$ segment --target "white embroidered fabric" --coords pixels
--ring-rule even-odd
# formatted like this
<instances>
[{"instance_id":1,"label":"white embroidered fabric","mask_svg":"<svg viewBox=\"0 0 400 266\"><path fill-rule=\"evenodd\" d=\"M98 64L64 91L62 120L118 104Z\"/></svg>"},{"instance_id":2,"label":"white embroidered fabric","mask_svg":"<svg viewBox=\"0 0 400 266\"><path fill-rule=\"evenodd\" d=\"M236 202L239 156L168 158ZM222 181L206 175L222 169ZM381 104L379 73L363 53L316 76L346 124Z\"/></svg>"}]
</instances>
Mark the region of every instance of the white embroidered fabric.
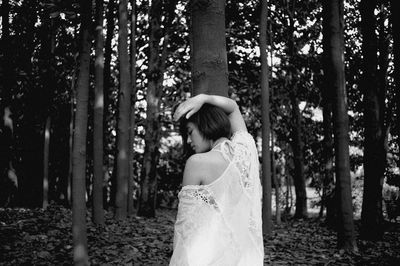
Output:
<instances>
[{"instance_id":1,"label":"white embroidered fabric","mask_svg":"<svg viewBox=\"0 0 400 266\"><path fill-rule=\"evenodd\" d=\"M259 164L257 152L253 137L248 132L237 132L231 139L220 144L214 149L219 151L230 163L222 175L212 183L205 185L192 185L184 186L178 195L179 199L178 211L174 234L174 250L170 262L170 266L235 266L254 266L263 265L264 254L261 218L261 201L262 191L259 176Z\"/></svg>"}]
</instances>

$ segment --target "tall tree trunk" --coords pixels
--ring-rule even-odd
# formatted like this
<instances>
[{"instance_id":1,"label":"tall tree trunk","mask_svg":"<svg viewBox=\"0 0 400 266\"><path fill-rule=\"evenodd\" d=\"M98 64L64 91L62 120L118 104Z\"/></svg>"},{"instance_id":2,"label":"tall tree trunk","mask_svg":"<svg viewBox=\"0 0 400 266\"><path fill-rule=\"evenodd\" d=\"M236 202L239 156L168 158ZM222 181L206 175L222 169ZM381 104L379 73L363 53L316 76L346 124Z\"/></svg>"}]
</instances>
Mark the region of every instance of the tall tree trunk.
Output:
<instances>
[{"instance_id":1,"label":"tall tree trunk","mask_svg":"<svg viewBox=\"0 0 400 266\"><path fill-rule=\"evenodd\" d=\"M115 13L116 7L115 0L109 0L107 7L107 20L106 25L107 29L105 42L104 63L104 85L103 89L104 97L103 122L103 129L107 136L109 132L109 125L108 121L112 119L109 109L111 94L112 79L111 74L111 61L113 49L112 45L112 41L114 37L115 20L116 12ZM109 148L111 139L106 137L104 140L103 150L104 152L104 160L105 172L108 174L105 176L110 176L108 173L108 168L110 167L110 163L108 159L109 154L113 152ZM114 205L115 201L115 172L114 170L111 176L111 185L109 198L111 202L105 202L109 205ZM115 166L115 159L114 164Z\"/></svg>"},{"instance_id":2,"label":"tall tree trunk","mask_svg":"<svg viewBox=\"0 0 400 266\"><path fill-rule=\"evenodd\" d=\"M160 39L162 36L161 22L163 2L159 0L153 0L149 12L150 24L149 28L150 32L149 45L149 63L147 76L148 78L148 85L146 98L147 104L147 109L146 113L147 119L146 124L145 147L141 177L141 190L138 211L138 215L148 217L155 217L157 187L157 168L159 156L158 146L160 138L160 103L163 85L163 77L165 69L166 58L168 53L169 32L164 32L163 49L160 57ZM166 22L163 29L170 30L174 16L174 12L177 0L171 0L167 6L168 10L166 16Z\"/></svg>"},{"instance_id":3,"label":"tall tree trunk","mask_svg":"<svg viewBox=\"0 0 400 266\"><path fill-rule=\"evenodd\" d=\"M269 74L267 56L268 58L267 49L267 28L268 10L267 1L262 1L262 6L259 29L260 33L259 41L260 47L261 73L261 83L262 109L262 170L263 192L262 216L263 224L263 233L268 236L270 236L272 232L272 220L271 197L271 180L270 135L271 128L270 121L270 113L269 111L270 107L269 98L270 94L269 87Z\"/></svg>"},{"instance_id":4,"label":"tall tree trunk","mask_svg":"<svg viewBox=\"0 0 400 266\"><path fill-rule=\"evenodd\" d=\"M330 226L334 226L336 219L335 189L334 172L333 166L334 158L334 150L333 129L332 112L334 97L334 89L332 86L332 81L333 77L330 75L332 68L331 57L333 53L331 50L332 48L330 42L332 38L332 29L330 25L332 19L330 7L325 5L323 9L323 47L324 51L323 56L324 84L321 92L322 96L324 141L323 139L323 160L324 164L323 175L323 189L321 209L326 208L326 218L325 222Z\"/></svg>"},{"instance_id":5,"label":"tall tree trunk","mask_svg":"<svg viewBox=\"0 0 400 266\"><path fill-rule=\"evenodd\" d=\"M127 215L128 180L129 176L129 149L131 149L129 139L130 130L129 126L130 122L131 91L130 66L128 52L128 19L127 0L119 0L119 40L118 45L120 73L119 113L118 120L118 129L117 133L118 137L117 175L116 207L116 219L125 219Z\"/></svg>"},{"instance_id":6,"label":"tall tree trunk","mask_svg":"<svg viewBox=\"0 0 400 266\"><path fill-rule=\"evenodd\" d=\"M85 198L86 186L86 145L87 133L88 111L89 85L90 46L91 48L90 32L89 34L91 19L91 1L80 0L81 8L81 31L80 35L81 41L80 47L81 47L79 62L80 64L76 98L77 102L76 107L74 139L73 144L73 160L72 164L73 172L72 193L73 197L72 212L73 255L75 265L88 265L87 237L86 226L86 202Z\"/></svg>"},{"instance_id":7,"label":"tall tree trunk","mask_svg":"<svg viewBox=\"0 0 400 266\"><path fill-rule=\"evenodd\" d=\"M307 197L304 172L304 162L302 132L302 119L299 107L297 81L296 75L298 74L293 64L296 53L294 38L294 31L295 33L294 23L295 1L290 2L292 3L287 2L287 10L289 17L289 25L290 33L288 37L288 49L289 63L292 65L290 70L291 74L290 86L291 86L290 98L292 110L292 133L291 131L292 139L291 144L293 152L294 168L294 177L293 175L296 197L296 208L294 218L303 218L308 216L307 205Z\"/></svg>"},{"instance_id":8,"label":"tall tree trunk","mask_svg":"<svg viewBox=\"0 0 400 266\"><path fill-rule=\"evenodd\" d=\"M130 132L129 139L130 137L129 161L128 199L128 215L133 215L134 211L133 193L134 173L134 163L133 165L134 158L134 147L135 131L136 127L135 122L135 113L136 91L136 0L131 0L131 4L132 8L131 13L131 30L130 43L131 41L130 51L131 65L130 63L131 71L131 97L130 120Z\"/></svg>"},{"instance_id":9,"label":"tall tree trunk","mask_svg":"<svg viewBox=\"0 0 400 266\"><path fill-rule=\"evenodd\" d=\"M325 26L324 33L325 42L328 49L324 50L326 60L324 73L330 82L326 84L333 92L333 113L335 156L336 189L338 204L338 219L337 223L338 248L350 251L357 251L353 219L350 173L349 150L347 99L345 86L344 57L344 37L343 0L336 0L334 1L326 0L323 2Z\"/></svg>"},{"instance_id":10,"label":"tall tree trunk","mask_svg":"<svg viewBox=\"0 0 400 266\"><path fill-rule=\"evenodd\" d=\"M202 0L190 0L191 20L191 38L192 80L192 94L195 95L201 93L212 94L216 94L224 96L228 96L228 71L226 47L225 22L225 0L212 0L208 1Z\"/></svg>"},{"instance_id":11,"label":"tall tree trunk","mask_svg":"<svg viewBox=\"0 0 400 266\"><path fill-rule=\"evenodd\" d=\"M397 124L400 125L400 2L396 0L391 0L390 4L391 6L391 20L392 26L393 44L394 66L394 81L396 89L396 95L395 100L397 108L397 112L396 114L397 120ZM398 142L397 143L398 147L400 147L400 129L398 125L397 127L397 138ZM400 158L397 163L397 165L400 165Z\"/></svg>"},{"instance_id":12,"label":"tall tree trunk","mask_svg":"<svg viewBox=\"0 0 400 266\"><path fill-rule=\"evenodd\" d=\"M276 160L274 151L275 143L275 139L273 127L273 121L271 121L271 144L272 174L272 178L274 182L275 186L275 193L276 211L276 224L281 224L281 220L280 197L280 189L281 179L280 175L277 174L276 165ZM268 35L269 33L270 49L271 73L271 77L272 76L274 63L273 61L274 57L273 50L274 52L274 46L272 28L272 23L270 23L269 26L269 30ZM271 93L272 103L274 100L274 91L272 87L271 89Z\"/></svg>"},{"instance_id":13,"label":"tall tree trunk","mask_svg":"<svg viewBox=\"0 0 400 266\"><path fill-rule=\"evenodd\" d=\"M375 240L380 239L383 234L382 195L382 189L385 166L384 132L382 126L384 115L384 106L382 106L382 90L377 81L378 76L377 69L378 60L377 56L377 52L376 19L374 14L376 6L376 0L362 0L360 4L361 22L361 30L363 37L362 49L363 57L363 67L362 86L364 90L364 125L365 129L364 150L364 185L362 211L361 217L362 223L362 227L361 236L366 239Z\"/></svg>"},{"instance_id":14,"label":"tall tree trunk","mask_svg":"<svg viewBox=\"0 0 400 266\"><path fill-rule=\"evenodd\" d=\"M103 137L104 127L103 129L104 95L103 91L104 79L104 55L103 50L104 46L103 27L103 0L96 0L96 44L95 75L95 89L94 112L93 146L93 220L95 224L104 225L103 195L104 170L103 157L103 148L104 146Z\"/></svg>"},{"instance_id":15,"label":"tall tree trunk","mask_svg":"<svg viewBox=\"0 0 400 266\"><path fill-rule=\"evenodd\" d=\"M44 155L43 164L43 199L42 208L45 209L48 207L49 201L49 152L50 140L51 122L51 118L52 117L48 116L46 121L44 133L44 146L43 150Z\"/></svg>"},{"instance_id":16,"label":"tall tree trunk","mask_svg":"<svg viewBox=\"0 0 400 266\"><path fill-rule=\"evenodd\" d=\"M291 135L292 133L292 139L291 144L293 152L294 168L294 177L293 175L296 196L295 209L295 218L304 218L308 216L307 205L307 198L305 182L304 171L304 167L303 144L301 128L301 115L298 100L296 95L297 87L295 84L293 90L291 93L291 99L292 113L293 125Z\"/></svg>"}]
</instances>

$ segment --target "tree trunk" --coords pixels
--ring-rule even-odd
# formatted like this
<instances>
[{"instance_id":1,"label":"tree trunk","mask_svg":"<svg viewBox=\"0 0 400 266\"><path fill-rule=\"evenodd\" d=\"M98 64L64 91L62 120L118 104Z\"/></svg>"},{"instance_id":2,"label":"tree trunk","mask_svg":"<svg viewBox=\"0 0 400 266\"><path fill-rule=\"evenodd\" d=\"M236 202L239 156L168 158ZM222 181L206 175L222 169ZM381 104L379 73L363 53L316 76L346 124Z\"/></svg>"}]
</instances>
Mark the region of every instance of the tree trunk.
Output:
<instances>
[{"instance_id":1,"label":"tree trunk","mask_svg":"<svg viewBox=\"0 0 400 266\"><path fill-rule=\"evenodd\" d=\"M157 172L156 168L158 163L159 153L157 144L159 139L159 109L162 86L161 82L163 79L163 70L159 68L159 63L161 63L159 53L159 46L160 38L159 33L161 29L162 3L160 0L153 0L149 11L150 25L149 53L148 82L147 94L146 98L147 102L147 116L145 142L145 147L142 172L141 177L141 190L138 211L138 215L148 217L155 217L157 185Z\"/></svg>"},{"instance_id":2,"label":"tree trunk","mask_svg":"<svg viewBox=\"0 0 400 266\"><path fill-rule=\"evenodd\" d=\"M305 182L304 173L304 168L303 143L301 129L301 113L300 113L298 100L295 92L291 91L291 95L292 115L293 121L292 136L292 140L291 144L293 152L294 168L294 174L293 178L295 189L296 196L295 211L294 218L305 218L308 216L307 207L307 198ZM297 87L291 90L297 91Z\"/></svg>"},{"instance_id":3,"label":"tree trunk","mask_svg":"<svg viewBox=\"0 0 400 266\"><path fill-rule=\"evenodd\" d=\"M52 117L48 116L46 121L44 133L44 146L43 151L44 149L43 170L43 199L42 208L45 209L48 207L49 201L49 196L48 198L49 192L49 152L50 140L51 122L51 118Z\"/></svg>"},{"instance_id":4,"label":"tree trunk","mask_svg":"<svg viewBox=\"0 0 400 266\"><path fill-rule=\"evenodd\" d=\"M390 4L391 6L391 18L392 28L393 44L394 66L394 75L393 73L395 88L396 86L396 95L395 100L397 108L397 123L395 124L400 125L400 2L397 0L391 0ZM398 125L397 128L397 146L400 147L400 129ZM396 165L400 165L400 160L398 160Z\"/></svg>"},{"instance_id":5,"label":"tree trunk","mask_svg":"<svg viewBox=\"0 0 400 266\"><path fill-rule=\"evenodd\" d=\"M274 136L274 132L275 131L271 130L271 149L272 169L272 178L274 182L275 186L275 200L276 204L275 208L276 216L276 224L281 224L281 218L280 199L280 188L281 180L280 175L277 175L276 168L276 162L274 150L275 142ZM271 122L271 129L273 128L273 124Z\"/></svg>"},{"instance_id":6,"label":"tree trunk","mask_svg":"<svg viewBox=\"0 0 400 266\"><path fill-rule=\"evenodd\" d=\"M160 103L163 85L163 78L168 51L169 33L174 17L174 13L177 1L173 0L166 5L167 11L164 27L169 32L164 32L164 36L162 52L160 57L160 49L159 45L162 31L161 25L162 9L162 1L158 0L153 0L149 11L150 25L149 51L148 83L147 94L146 98L147 104L147 109L146 113L147 117L146 125L145 146L141 179L141 190L138 211L138 215L148 217L155 217L157 186L157 168L159 156L159 152L158 147L160 139Z\"/></svg>"},{"instance_id":7,"label":"tree trunk","mask_svg":"<svg viewBox=\"0 0 400 266\"><path fill-rule=\"evenodd\" d=\"M364 125L365 129L364 150L364 185L362 211L361 217L362 225L361 236L366 239L375 240L380 239L383 234L382 195L382 189L385 166L385 156L384 141L385 133L382 128L384 115L384 106L382 106L382 98L384 94L377 81L378 77L377 68L378 61L377 56L378 49L377 45L376 26L376 19L374 14L376 6L376 0L360 1L361 25L361 30L363 37L362 49L363 57L363 67L362 86L364 90Z\"/></svg>"},{"instance_id":8,"label":"tree trunk","mask_svg":"<svg viewBox=\"0 0 400 266\"><path fill-rule=\"evenodd\" d=\"M291 131L292 139L291 144L293 152L294 168L294 174L293 178L295 187L296 199L296 208L294 218L304 218L308 216L307 207L307 197L304 173L304 162L302 132L301 114L299 109L298 96L297 79L296 77L297 73L293 63L296 52L294 38L294 34L295 30L294 23L295 1L290 2L292 3L287 2L287 10L289 17L289 28L290 33L288 39L288 51L289 61L291 65L290 74L290 85L291 87L290 98L292 110L292 133Z\"/></svg>"},{"instance_id":9,"label":"tree trunk","mask_svg":"<svg viewBox=\"0 0 400 266\"><path fill-rule=\"evenodd\" d=\"M117 175L116 207L116 219L125 219L127 216L128 180L129 176L129 152L130 154L129 129L130 120L131 92L130 67L128 52L128 19L127 0L120 0L119 5L119 40L118 45L120 73L119 113L118 124L118 129L117 133L118 137Z\"/></svg>"},{"instance_id":10,"label":"tree trunk","mask_svg":"<svg viewBox=\"0 0 400 266\"><path fill-rule=\"evenodd\" d=\"M94 112L93 146L93 220L95 224L104 225L103 194L104 171L103 156L103 149L104 145L103 140L103 134L104 130L103 126L104 98L103 88L104 82L104 57L103 50L104 46L103 27L103 0L96 0L96 44L95 75L95 89Z\"/></svg>"},{"instance_id":11,"label":"tree trunk","mask_svg":"<svg viewBox=\"0 0 400 266\"><path fill-rule=\"evenodd\" d=\"M262 1L262 8L259 27L260 35L259 39L260 47L261 73L261 81L262 111L262 170L263 192L263 205L262 209L263 231L264 235L270 236L272 232L272 220L271 197L271 180L270 135L271 128L270 127L270 107L269 98L270 94L269 87L269 74L267 56L268 58L267 49L267 26L268 10L267 1Z\"/></svg>"},{"instance_id":12,"label":"tree trunk","mask_svg":"<svg viewBox=\"0 0 400 266\"><path fill-rule=\"evenodd\" d=\"M136 91L136 0L131 0L131 4L132 8L131 13L131 47L130 51L131 63L130 65L131 69L131 97L130 120L130 137L129 162L128 199L128 215L133 215L134 211L133 193L134 173L134 163L133 165L134 157L134 148L135 131L136 127L135 122L135 113Z\"/></svg>"},{"instance_id":13,"label":"tree trunk","mask_svg":"<svg viewBox=\"0 0 400 266\"><path fill-rule=\"evenodd\" d=\"M354 229L352 203L350 174L349 151L347 100L345 85L344 64L344 42L343 37L344 33L343 4L343 0L332 1L326 0L323 2L324 14L324 26L327 27L324 31L325 44L328 49L324 50L326 60L325 65L325 71L326 79L331 81L327 85L333 92L334 97L333 106L333 113L335 156L336 190L338 203L337 235L338 233L338 248L354 252L357 248Z\"/></svg>"},{"instance_id":14,"label":"tree trunk","mask_svg":"<svg viewBox=\"0 0 400 266\"><path fill-rule=\"evenodd\" d=\"M112 45L112 40L114 37L115 19L116 11L115 13L116 7L115 0L109 0L107 7L107 20L106 24L107 30L104 48L104 84L103 91L104 95L103 124L103 129L107 136L109 133L109 121L113 119L112 115L109 111L109 107L110 103L112 82L111 71L111 61L113 48ZM107 175L111 177L111 185L109 198L110 200L108 203L106 199L106 205L114 206L115 198L115 171L113 171L112 176L108 174L108 170L110 166L110 163L108 159L109 155L115 151L108 149L112 146L111 143L111 138L105 136L103 146L105 171ZM114 163L115 166L115 160Z\"/></svg>"},{"instance_id":15,"label":"tree trunk","mask_svg":"<svg viewBox=\"0 0 400 266\"><path fill-rule=\"evenodd\" d=\"M228 71L226 47L225 22L225 0L191 0L190 5L192 22L191 29L191 37L192 79L192 96L201 93L212 94L216 94L224 96L228 96Z\"/></svg>"},{"instance_id":16,"label":"tree trunk","mask_svg":"<svg viewBox=\"0 0 400 266\"><path fill-rule=\"evenodd\" d=\"M86 186L86 146L88 114L89 78L90 52L91 42L89 33L91 20L91 2L83 0L81 2L81 48L79 61L80 65L78 80L76 100L77 100L76 108L74 137L73 146L73 160L72 164L73 172L72 193L73 197L72 212L73 249L74 265L89 265L88 260L87 244L86 221L86 202L85 198Z\"/></svg>"},{"instance_id":17,"label":"tree trunk","mask_svg":"<svg viewBox=\"0 0 400 266\"><path fill-rule=\"evenodd\" d=\"M332 111L334 98L334 89L332 86L333 78L330 74L332 70L331 56L332 56L330 40L332 39L332 30L330 26L331 20L330 11L328 6L324 6L323 13L324 18L323 21L323 47L324 51L323 55L324 79L324 84L321 92L322 96L324 138L323 143L323 160L324 164L323 177L323 190L321 208L326 207L326 218L325 222L330 226L334 226L336 219L335 190L334 171L333 167L334 157L333 123L332 118Z\"/></svg>"}]
</instances>

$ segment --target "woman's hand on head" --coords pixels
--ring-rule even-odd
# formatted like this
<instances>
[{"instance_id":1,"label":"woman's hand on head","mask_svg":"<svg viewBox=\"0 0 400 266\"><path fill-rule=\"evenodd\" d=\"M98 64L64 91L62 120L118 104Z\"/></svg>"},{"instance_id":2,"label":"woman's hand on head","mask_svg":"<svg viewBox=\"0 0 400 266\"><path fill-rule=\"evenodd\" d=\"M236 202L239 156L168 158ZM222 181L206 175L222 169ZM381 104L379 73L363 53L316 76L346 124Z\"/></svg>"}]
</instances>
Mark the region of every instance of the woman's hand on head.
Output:
<instances>
[{"instance_id":1,"label":"woman's hand on head","mask_svg":"<svg viewBox=\"0 0 400 266\"><path fill-rule=\"evenodd\" d=\"M177 122L184 114L187 120L189 118L200 109L205 102L206 100L206 95L202 94L200 94L186 100L182 103L179 105L174 114L174 118Z\"/></svg>"}]
</instances>

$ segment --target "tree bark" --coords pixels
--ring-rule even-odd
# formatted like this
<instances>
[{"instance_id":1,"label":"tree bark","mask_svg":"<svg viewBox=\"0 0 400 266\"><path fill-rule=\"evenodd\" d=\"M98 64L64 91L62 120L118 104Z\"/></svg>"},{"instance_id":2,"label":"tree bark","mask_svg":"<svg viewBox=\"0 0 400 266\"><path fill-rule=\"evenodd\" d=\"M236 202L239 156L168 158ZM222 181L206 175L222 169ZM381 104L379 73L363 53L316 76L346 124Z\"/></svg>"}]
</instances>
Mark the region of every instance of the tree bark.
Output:
<instances>
[{"instance_id":1,"label":"tree bark","mask_svg":"<svg viewBox=\"0 0 400 266\"><path fill-rule=\"evenodd\" d=\"M76 107L75 126L73 146L73 160L72 164L73 172L72 192L73 196L72 213L73 254L75 265L89 265L88 260L87 242L86 221L86 202L85 198L86 186L86 143L87 133L88 111L90 51L91 43L89 30L91 21L91 1L81 0L81 48L79 61L80 65L76 98L77 102Z\"/></svg>"},{"instance_id":2,"label":"tree bark","mask_svg":"<svg viewBox=\"0 0 400 266\"><path fill-rule=\"evenodd\" d=\"M104 100L104 94L103 90L104 80L104 55L103 51L104 47L103 24L103 0L96 0L96 48L95 52L96 56L95 63L95 89L94 112L93 146L93 220L95 224L104 225L103 194L104 170L103 157L104 149L103 134L104 130L103 126Z\"/></svg>"},{"instance_id":3,"label":"tree bark","mask_svg":"<svg viewBox=\"0 0 400 266\"><path fill-rule=\"evenodd\" d=\"M349 147L347 103L347 99L345 85L344 58L344 37L343 0L336 0L334 1L326 0L323 2L325 26L324 33L326 48L323 53L327 53L324 72L330 83L326 84L333 92L333 114L335 157L336 191L337 195L338 205L337 233L338 237L338 248L350 251L356 251L357 247L355 239L355 235L353 219L350 173Z\"/></svg>"},{"instance_id":4,"label":"tree bark","mask_svg":"<svg viewBox=\"0 0 400 266\"><path fill-rule=\"evenodd\" d=\"M270 94L269 87L269 74L267 56L268 58L267 49L267 26L268 10L267 1L262 1L262 6L259 29L260 33L259 41L260 47L261 73L261 81L262 111L262 170L263 192L262 216L263 224L263 233L268 236L270 236L272 232L272 220L271 197L271 171L270 130L271 132L270 123L270 113L269 111L270 107L269 98Z\"/></svg>"},{"instance_id":5,"label":"tree bark","mask_svg":"<svg viewBox=\"0 0 400 266\"><path fill-rule=\"evenodd\" d=\"M191 35L192 81L192 95L196 95L201 93L210 94L216 94L224 96L228 96L228 69L226 47L225 22L225 0L190 0L191 19Z\"/></svg>"},{"instance_id":6,"label":"tree bark","mask_svg":"<svg viewBox=\"0 0 400 266\"><path fill-rule=\"evenodd\" d=\"M134 143L136 126L135 123L135 116L136 88L136 0L131 0L131 4L132 8L131 13L131 31L130 42L131 40L130 50L131 56L130 54L131 62L130 66L131 68L131 97L130 120L130 137L129 162L128 199L128 215L133 215L134 211L133 193L134 173L134 163L133 165L134 157Z\"/></svg>"},{"instance_id":7,"label":"tree bark","mask_svg":"<svg viewBox=\"0 0 400 266\"><path fill-rule=\"evenodd\" d=\"M44 153L43 160L43 199L42 208L45 209L48 207L49 201L49 152L50 140L51 122L51 118L52 117L48 116L46 121L44 133L44 145L43 149Z\"/></svg>"},{"instance_id":8,"label":"tree bark","mask_svg":"<svg viewBox=\"0 0 400 266\"><path fill-rule=\"evenodd\" d=\"M149 54L149 64L147 76L148 78L148 85L146 98L147 106L146 117L147 115L145 142L145 147L141 177L141 190L138 211L138 215L148 217L155 217L157 186L157 168L159 157L159 153L158 146L160 138L160 103L163 86L163 77L165 70L166 59L168 52L169 32L164 32L164 37L161 57L160 54L160 39L162 36L161 20L162 14L162 1L158 0L153 0L149 12L150 23ZM174 12L177 0L171 0L167 6L168 10L166 17L166 22L163 28L170 30L174 16Z\"/></svg>"},{"instance_id":9,"label":"tree bark","mask_svg":"<svg viewBox=\"0 0 400 266\"><path fill-rule=\"evenodd\" d=\"M396 89L395 95L395 100L397 108L397 125L400 125L400 2L396 0L391 0L390 4L391 6L391 20L392 28L393 44L394 66L394 82ZM400 147L400 129L398 126L397 133L397 146ZM398 160L396 165L400 165L400 160Z\"/></svg>"},{"instance_id":10,"label":"tree bark","mask_svg":"<svg viewBox=\"0 0 400 266\"><path fill-rule=\"evenodd\" d=\"M292 137L291 145L293 151L294 169L294 177L293 175L296 196L295 209L295 218L305 218L308 216L307 205L307 196L305 183L304 170L304 165L303 144L301 128L301 115L298 100L296 94L297 88L296 84L292 90L291 95L292 117L293 120Z\"/></svg>"},{"instance_id":11,"label":"tree bark","mask_svg":"<svg viewBox=\"0 0 400 266\"><path fill-rule=\"evenodd\" d=\"M384 122L384 106L382 106L382 102L384 95L382 88L378 82L378 74L377 70L378 60L377 56L378 48L378 42L376 32L376 19L374 14L376 6L376 0L360 1L361 25L361 30L363 37L362 49L363 59L363 67L362 86L364 90L364 130L365 134L364 145L364 183L363 200L361 218L362 222L361 235L364 239L376 240L382 238L383 234L382 193L382 189L385 167L385 154L384 143L385 133L382 126Z\"/></svg>"},{"instance_id":12,"label":"tree bark","mask_svg":"<svg viewBox=\"0 0 400 266\"><path fill-rule=\"evenodd\" d=\"M119 5L119 40L118 45L120 72L119 114L118 123L118 129L117 133L118 137L117 173L116 209L116 219L126 219L127 215L128 180L129 176L129 151L130 147L129 136L129 132L131 97L130 62L129 64L128 47L128 27L127 29L128 19L127 0L120 0Z\"/></svg>"},{"instance_id":13,"label":"tree bark","mask_svg":"<svg viewBox=\"0 0 400 266\"><path fill-rule=\"evenodd\" d=\"M106 137L109 131L109 125L108 121L113 119L113 117L109 110L111 94L111 87L113 82L111 75L111 61L113 49L112 44L112 40L114 37L115 20L116 12L115 13L116 7L115 0L109 0L107 7L107 20L106 25L107 29L104 47L104 85L103 90L104 98L103 121L103 128L106 133ZM116 192L115 183L115 173L114 169L112 175L108 175L108 168L110 167L110 163L108 159L110 153L114 153L108 147L112 146L110 142L111 142L111 138L104 138L103 152L104 150L104 161L105 171L107 172L107 176L111 176L111 185L109 198L109 202L105 201L106 206L110 206L108 205L114 206L115 200L115 190ZM115 160L114 163L115 166Z\"/></svg>"},{"instance_id":14,"label":"tree bark","mask_svg":"<svg viewBox=\"0 0 400 266\"><path fill-rule=\"evenodd\" d=\"M333 164L334 160L334 150L333 129L332 113L334 98L334 89L332 86L332 80L333 78L331 74L332 68L331 57L333 53L330 41L332 38L332 29L330 25L332 17L331 17L329 12L332 12L329 6L324 6L323 11L323 47L324 51L323 56L324 84L321 92L322 96L323 118L323 128L324 132L323 149L324 170L323 177L323 191L321 208L326 207L326 218L325 222L330 226L334 226L336 219L335 189L334 172Z\"/></svg>"},{"instance_id":15,"label":"tree bark","mask_svg":"<svg viewBox=\"0 0 400 266\"><path fill-rule=\"evenodd\" d=\"M297 81L296 75L297 70L295 69L293 61L296 54L296 49L294 39L294 23L295 1L290 2L292 3L287 2L287 10L289 17L289 23L288 50L289 62L291 65L290 70L290 87L291 85L290 97L292 112L292 120L291 143L293 152L294 168L294 177L293 175L296 197L296 208L294 218L304 218L308 216L307 205L307 197L304 173L304 161L302 133L302 117L299 109Z\"/></svg>"}]
</instances>

